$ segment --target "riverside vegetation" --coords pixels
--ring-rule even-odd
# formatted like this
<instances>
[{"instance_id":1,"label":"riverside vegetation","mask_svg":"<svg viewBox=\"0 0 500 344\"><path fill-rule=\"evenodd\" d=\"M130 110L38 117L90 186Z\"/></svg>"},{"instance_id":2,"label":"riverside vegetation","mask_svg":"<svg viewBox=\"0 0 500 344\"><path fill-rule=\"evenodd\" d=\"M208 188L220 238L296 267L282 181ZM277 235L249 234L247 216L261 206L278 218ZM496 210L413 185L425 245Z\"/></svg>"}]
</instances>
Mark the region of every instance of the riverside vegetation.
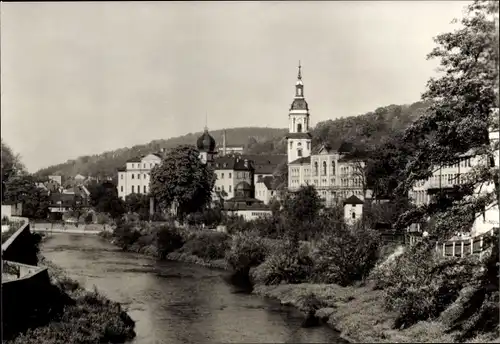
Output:
<instances>
[{"instance_id":1,"label":"riverside vegetation","mask_svg":"<svg viewBox=\"0 0 500 344\"><path fill-rule=\"evenodd\" d=\"M111 301L95 289L91 291L87 291L76 281L67 276L64 270L46 259L38 252L38 266L47 267L51 283L50 292L32 314L23 314L21 319L16 319L9 322L8 318L3 320L3 343L10 344L37 344L44 343L63 344L72 343L76 344L91 343L122 343L135 337L134 322L119 303ZM34 248L38 251L38 245ZM39 236L37 233L32 236Z\"/></svg>"},{"instance_id":2,"label":"riverside vegetation","mask_svg":"<svg viewBox=\"0 0 500 344\"><path fill-rule=\"evenodd\" d=\"M175 227L174 222L154 223L143 222L137 216L129 215L118 223L113 233L103 233L122 249L146 254L162 259L175 260L199 264L209 267L229 270L239 279L251 283L254 293L279 299L284 303L296 306L305 313L327 322L353 341L402 342L490 341L498 337L498 244L493 245L482 257L470 256L462 259L437 257L431 248L432 243L423 243L405 250L401 255L387 259L394 249L394 244L386 244L379 233L365 224L350 226L341 222L340 211L315 208L308 219L294 217L286 208L270 217L248 222L230 217L225 219L228 234L193 226ZM291 207L290 211L300 204L313 204L320 201L304 188ZM306 202L299 202L300 197L310 199Z\"/></svg>"}]
</instances>

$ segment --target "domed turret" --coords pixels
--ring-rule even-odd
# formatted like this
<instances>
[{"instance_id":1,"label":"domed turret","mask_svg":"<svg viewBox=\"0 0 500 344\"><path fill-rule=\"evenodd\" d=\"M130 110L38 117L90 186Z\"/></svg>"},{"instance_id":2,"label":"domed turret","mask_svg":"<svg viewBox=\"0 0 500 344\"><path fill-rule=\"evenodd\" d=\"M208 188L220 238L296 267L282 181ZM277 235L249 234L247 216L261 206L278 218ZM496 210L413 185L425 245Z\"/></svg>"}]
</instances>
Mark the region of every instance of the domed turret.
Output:
<instances>
[{"instance_id":1,"label":"domed turret","mask_svg":"<svg viewBox=\"0 0 500 344\"><path fill-rule=\"evenodd\" d=\"M238 183L235 188L235 195L239 197L244 197L248 198L251 197L252 189L251 185L247 182L243 181L239 183Z\"/></svg>"},{"instance_id":2,"label":"domed turret","mask_svg":"<svg viewBox=\"0 0 500 344\"><path fill-rule=\"evenodd\" d=\"M201 152L214 152L216 144L215 139L208 133L208 129L206 128L205 127L204 133L198 138L197 143L197 149Z\"/></svg>"}]
</instances>

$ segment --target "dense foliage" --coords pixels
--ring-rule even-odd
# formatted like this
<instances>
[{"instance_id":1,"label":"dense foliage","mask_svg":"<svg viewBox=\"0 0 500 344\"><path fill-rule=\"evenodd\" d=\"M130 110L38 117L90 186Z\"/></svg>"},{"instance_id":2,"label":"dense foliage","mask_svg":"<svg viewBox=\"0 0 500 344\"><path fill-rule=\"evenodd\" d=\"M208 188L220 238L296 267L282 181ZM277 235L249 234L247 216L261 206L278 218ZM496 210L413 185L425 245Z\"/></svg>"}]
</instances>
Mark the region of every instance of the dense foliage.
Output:
<instances>
[{"instance_id":1,"label":"dense foliage","mask_svg":"<svg viewBox=\"0 0 500 344\"><path fill-rule=\"evenodd\" d=\"M109 214L113 218L119 218L125 211L125 207L124 203L118 196L118 192L116 186L112 182L107 181L94 185L89 188L90 196L90 204L97 212Z\"/></svg>"},{"instance_id":2,"label":"dense foliage","mask_svg":"<svg viewBox=\"0 0 500 344\"><path fill-rule=\"evenodd\" d=\"M199 158L199 152L191 146L183 145L171 150L164 159L161 165L155 166L151 172L151 179L150 186L151 194L163 210L170 210L171 206L175 206L176 210L176 214L181 221L188 214L201 211L208 205L211 200L212 190L215 183L215 174L208 164L203 164Z\"/></svg>"}]
</instances>

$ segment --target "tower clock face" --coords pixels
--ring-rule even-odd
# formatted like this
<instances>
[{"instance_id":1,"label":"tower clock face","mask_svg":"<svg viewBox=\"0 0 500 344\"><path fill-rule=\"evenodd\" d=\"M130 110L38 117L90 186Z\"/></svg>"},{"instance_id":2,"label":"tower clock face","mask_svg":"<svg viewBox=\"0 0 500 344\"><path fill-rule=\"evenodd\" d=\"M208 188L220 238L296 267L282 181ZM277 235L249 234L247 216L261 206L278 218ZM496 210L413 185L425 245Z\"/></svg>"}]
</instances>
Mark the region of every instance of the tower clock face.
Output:
<instances>
[{"instance_id":1,"label":"tower clock face","mask_svg":"<svg viewBox=\"0 0 500 344\"><path fill-rule=\"evenodd\" d=\"M301 146L301 142L297 142L299 143L296 145Z\"/></svg>"}]
</instances>

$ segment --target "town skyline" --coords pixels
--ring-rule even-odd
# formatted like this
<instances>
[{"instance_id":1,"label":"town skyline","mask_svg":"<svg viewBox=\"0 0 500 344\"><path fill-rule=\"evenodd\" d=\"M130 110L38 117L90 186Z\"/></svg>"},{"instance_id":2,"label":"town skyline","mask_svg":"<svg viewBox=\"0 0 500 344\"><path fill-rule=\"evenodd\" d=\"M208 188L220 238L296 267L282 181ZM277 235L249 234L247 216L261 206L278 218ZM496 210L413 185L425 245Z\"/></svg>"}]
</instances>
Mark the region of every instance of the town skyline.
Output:
<instances>
[{"instance_id":1,"label":"town skyline","mask_svg":"<svg viewBox=\"0 0 500 344\"><path fill-rule=\"evenodd\" d=\"M321 121L361 114L389 104L406 104L418 101L429 77L435 74L436 63L425 58L434 46L433 38L440 33L452 30L451 19L461 16L464 2L378 2L182 3L41 3L2 4L2 137L21 157L30 172L74 158L203 130L207 113L209 130L250 126L286 128L288 108L293 99L298 62L302 63L306 98L310 106L314 125Z\"/></svg>"}]
</instances>

